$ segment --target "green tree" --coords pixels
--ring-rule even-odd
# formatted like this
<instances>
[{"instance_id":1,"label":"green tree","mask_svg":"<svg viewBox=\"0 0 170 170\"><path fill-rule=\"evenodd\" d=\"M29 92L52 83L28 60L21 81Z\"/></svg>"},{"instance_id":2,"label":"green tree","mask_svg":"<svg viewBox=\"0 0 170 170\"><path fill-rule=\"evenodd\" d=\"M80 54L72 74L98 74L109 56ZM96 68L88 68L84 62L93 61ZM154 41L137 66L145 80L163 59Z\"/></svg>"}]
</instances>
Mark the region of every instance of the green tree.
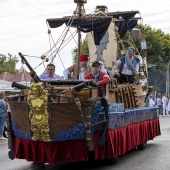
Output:
<instances>
[{"instance_id":1,"label":"green tree","mask_svg":"<svg viewBox=\"0 0 170 170\"><path fill-rule=\"evenodd\" d=\"M84 39L82 44L81 47L81 54L85 54L89 55L89 52L87 39ZM72 51L72 62L75 63L76 63L78 53L78 49L76 46Z\"/></svg>"},{"instance_id":2,"label":"green tree","mask_svg":"<svg viewBox=\"0 0 170 170\"><path fill-rule=\"evenodd\" d=\"M152 29L152 27L147 25L144 26L145 33L145 37L147 44L148 48L147 53L148 53L147 58L147 63L150 64L154 64L157 66L154 68L150 68L152 69L148 70L149 78L148 84L150 85L154 85L156 81L157 85L157 89L156 89L158 92L165 93L166 87L166 75L167 65L170 60L170 35L165 33L159 29Z\"/></svg>"},{"instance_id":3,"label":"green tree","mask_svg":"<svg viewBox=\"0 0 170 170\"><path fill-rule=\"evenodd\" d=\"M19 61L17 57L16 56L12 56L12 55L8 53L8 56L5 55L1 55L0 58L0 74L4 72L8 72L15 75L16 74L22 69L18 69L17 70L16 65L18 62Z\"/></svg>"}]
</instances>

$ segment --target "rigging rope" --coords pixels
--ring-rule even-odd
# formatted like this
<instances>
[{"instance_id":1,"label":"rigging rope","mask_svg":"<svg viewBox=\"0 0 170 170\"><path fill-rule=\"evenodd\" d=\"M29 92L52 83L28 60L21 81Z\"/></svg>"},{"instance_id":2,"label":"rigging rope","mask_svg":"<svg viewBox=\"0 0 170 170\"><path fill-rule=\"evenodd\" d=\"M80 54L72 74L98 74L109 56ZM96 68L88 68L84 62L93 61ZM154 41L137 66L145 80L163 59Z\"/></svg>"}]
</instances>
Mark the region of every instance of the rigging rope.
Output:
<instances>
[{"instance_id":1,"label":"rigging rope","mask_svg":"<svg viewBox=\"0 0 170 170\"><path fill-rule=\"evenodd\" d=\"M59 51L62 49L73 39L75 40L74 37L77 33L77 31L76 31L70 36L66 39L66 36L69 30L71 33L70 28L70 27L75 17L73 14L66 26L64 30L60 36L56 43L55 43L53 38L51 34L48 36L51 36L51 38L54 44L53 47L49 48L51 49L49 50L45 53L44 54L44 55L48 55L51 50L51 55L50 54L48 57L49 61L51 58L51 62L53 62L53 61L57 54L58 54L61 62L64 68L65 68L63 63L59 54ZM57 49L56 45L62 40L62 42L61 42L59 47ZM35 69L41 65L42 63L39 64L39 65L34 68ZM55 48L56 50L52 52L52 49ZM49 30L48 23L47 25L47 26ZM53 55L54 53L54 56L52 56ZM65 34L64 32L65 30Z\"/></svg>"},{"instance_id":2,"label":"rigging rope","mask_svg":"<svg viewBox=\"0 0 170 170\"><path fill-rule=\"evenodd\" d=\"M58 53L72 40L70 39L69 41L67 40L69 42L65 43L65 44L58 52ZM41 63L37 66L33 69L35 69L40 66L43 62ZM50 60L52 56L51 55L47 58ZM52 52L54 53L53 54L57 51L56 50ZM77 34L76 31L74 36ZM57 54L56 52L55 56Z\"/></svg>"},{"instance_id":3,"label":"rigging rope","mask_svg":"<svg viewBox=\"0 0 170 170\"><path fill-rule=\"evenodd\" d=\"M54 46L57 50L56 54L57 53L58 53L59 50L62 45L63 44L69 29L70 29L70 27L73 21L75 16L74 16L72 20L72 17L71 17L66 26L67 28L66 32L63 39L62 40L62 41L58 49L57 49L55 44ZM52 57L51 61L53 62L53 61L55 57ZM52 40L54 41L53 38ZM72 16L73 16L73 15L72 14ZM69 24L70 24L70 25L69 26ZM56 55L55 54L55 56L56 56Z\"/></svg>"}]
</instances>

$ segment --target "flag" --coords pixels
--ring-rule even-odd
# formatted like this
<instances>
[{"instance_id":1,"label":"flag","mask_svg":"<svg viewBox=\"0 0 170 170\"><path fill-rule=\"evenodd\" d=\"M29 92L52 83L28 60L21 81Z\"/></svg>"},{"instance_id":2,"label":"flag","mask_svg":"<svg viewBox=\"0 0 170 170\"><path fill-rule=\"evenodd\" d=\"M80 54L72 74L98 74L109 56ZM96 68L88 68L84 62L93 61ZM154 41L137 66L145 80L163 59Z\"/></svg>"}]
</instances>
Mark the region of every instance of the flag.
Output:
<instances>
[{"instance_id":1,"label":"flag","mask_svg":"<svg viewBox=\"0 0 170 170\"><path fill-rule=\"evenodd\" d=\"M137 24L133 29L130 30L130 33L137 39L141 42L144 38L140 29Z\"/></svg>"}]
</instances>

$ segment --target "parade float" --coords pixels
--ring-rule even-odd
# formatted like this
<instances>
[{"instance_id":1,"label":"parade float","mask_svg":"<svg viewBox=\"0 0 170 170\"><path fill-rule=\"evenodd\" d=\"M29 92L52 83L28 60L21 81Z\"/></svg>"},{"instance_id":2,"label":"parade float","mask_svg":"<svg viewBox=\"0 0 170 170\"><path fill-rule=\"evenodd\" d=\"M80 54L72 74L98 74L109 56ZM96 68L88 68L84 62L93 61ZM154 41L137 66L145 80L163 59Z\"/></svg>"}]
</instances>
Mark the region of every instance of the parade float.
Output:
<instances>
[{"instance_id":1,"label":"parade float","mask_svg":"<svg viewBox=\"0 0 170 170\"><path fill-rule=\"evenodd\" d=\"M117 60L120 54L120 44L123 32L134 28L141 17L134 17L140 12L138 11L108 12L106 6L98 6L94 12L89 14L85 14L84 5L88 0L73 0L78 5L72 16L68 16L61 18L47 19L48 26L53 29L65 24L67 28L73 27L77 30L78 38L78 57L81 53L80 44L81 31L87 33L87 39L89 47L90 63L96 60L102 60L110 73L111 81L107 86L105 90L105 96L98 98L98 91L100 87L91 80L65 80L41 81L24 54L19 53L22 63L26 64L32 77L33 82L30 87L20 85L14 82L13 86L21 90L21 94L7 97L10 110L7 114L8 129L9 159L17 158L22 159L36 163L58 163L82 161L88 161L92 152L94 155L93 160L116 160L118 157L135 148L144 149L147 141L152 140L160 134L159 118L156 107L145 108L145 99L148 92L147 79L146 49L142 49L143 55L143 65L140 66L140 71L134 84L118 84L114 76L114 70L112 66L112 62ZM52 58L51 54L47 54L41 59ZM79 66L79 59L77 63Z\"/></svg>"}]
</instances>

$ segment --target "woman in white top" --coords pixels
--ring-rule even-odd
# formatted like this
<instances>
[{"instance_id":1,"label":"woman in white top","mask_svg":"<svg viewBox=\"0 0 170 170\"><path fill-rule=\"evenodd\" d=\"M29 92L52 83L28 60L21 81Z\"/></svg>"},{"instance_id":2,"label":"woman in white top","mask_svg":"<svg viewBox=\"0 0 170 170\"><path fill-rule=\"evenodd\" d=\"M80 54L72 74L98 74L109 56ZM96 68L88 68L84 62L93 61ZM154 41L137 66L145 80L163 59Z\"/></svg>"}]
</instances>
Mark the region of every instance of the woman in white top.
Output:
<instances>
[{"instance_id":1,"label":"woman in white top","mask_svg":"<svg viewBox=\"0 0 170 170\"><path fill-rule=\"evenodd\" d=\"M149 101L149 105L150 107L154 107L155 105L155 101L153 100L153 96L149 96L151 97Z\"/></svg>"}]
</instances>

